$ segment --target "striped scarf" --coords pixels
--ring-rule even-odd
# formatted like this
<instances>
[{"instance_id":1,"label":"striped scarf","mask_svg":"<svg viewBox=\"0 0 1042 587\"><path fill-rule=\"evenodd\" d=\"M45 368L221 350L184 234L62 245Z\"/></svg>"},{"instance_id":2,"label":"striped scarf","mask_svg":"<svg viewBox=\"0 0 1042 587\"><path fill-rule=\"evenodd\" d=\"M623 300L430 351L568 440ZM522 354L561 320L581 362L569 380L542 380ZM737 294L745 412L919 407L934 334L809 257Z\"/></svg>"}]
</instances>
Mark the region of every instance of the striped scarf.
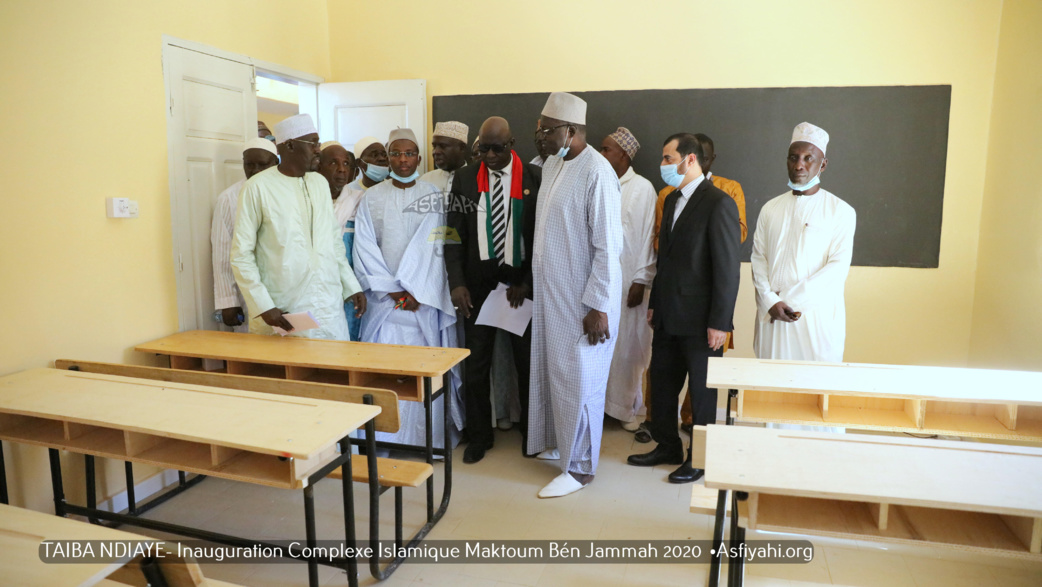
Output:
<instances>
[{"instance_id":1,"label":"striped scarf","mask_svg":"<svg viewBox=\"0 0 1042 587\"><path fill-rule=\"evenodd\" d=\"M521 242L523 215L522 180L524 168L516 152L512 151L512 167L509 206L506 212L506 236L503 263L519 268L524 258L524 254ZM486 260L495 258L491 212L492 208L489 171L486 165L482 160L477 175L478 189L483 206L478 206L477 227L480 259Z\"/></svg>"}]
</instances>

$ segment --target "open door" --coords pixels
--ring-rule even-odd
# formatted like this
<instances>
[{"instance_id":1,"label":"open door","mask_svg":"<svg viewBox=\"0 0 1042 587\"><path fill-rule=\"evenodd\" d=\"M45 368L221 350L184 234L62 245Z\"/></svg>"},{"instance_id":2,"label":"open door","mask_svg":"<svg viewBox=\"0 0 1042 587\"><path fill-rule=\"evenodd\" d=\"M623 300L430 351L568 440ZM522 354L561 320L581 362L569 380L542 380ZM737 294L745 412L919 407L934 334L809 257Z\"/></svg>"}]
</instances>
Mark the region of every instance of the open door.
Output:
<instances>
[{"instance_id":1,"label":"open door","mask_svg":"<svg viewBox=\"0 0 1042 587\"><path fill-rule=\"evenodd\" d=\"M419 152L423 158L421 162L421 173L428 168L428 142L426 138L427 120L426 81L414 79L364 82L323 83L318 85L317 105L318 111L312 115L316 118L321 140L337 140L350 151L358 140L366 136L373 136L385 142L391 131L397 128L411 128L419 141ZM306 100L302 99L300 104L301 112L307 112Z\"/></svg>"}]
</instances>

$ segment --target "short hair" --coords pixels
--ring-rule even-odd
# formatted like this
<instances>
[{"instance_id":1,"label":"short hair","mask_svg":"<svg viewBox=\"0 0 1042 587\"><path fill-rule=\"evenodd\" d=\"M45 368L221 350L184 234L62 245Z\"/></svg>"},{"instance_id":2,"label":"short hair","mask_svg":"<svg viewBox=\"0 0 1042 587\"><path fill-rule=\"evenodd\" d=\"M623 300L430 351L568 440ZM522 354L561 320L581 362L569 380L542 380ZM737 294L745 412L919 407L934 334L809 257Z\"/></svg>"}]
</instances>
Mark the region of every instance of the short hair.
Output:
<instances>
[{"instance_id":1,"label":"short hair","mask_svg":"<svg viewBox=\"0 0 1042 587\"><path fill-rule=\"evenodd\" d=\"M668 137L663 144L664 147L674 140L678 143L677 148L678 154L684 157L694 153L700 166L704 168L705 162L705 154L701 143L695 134L683 132L674 134Z\"/></svg>"}]
</instances>

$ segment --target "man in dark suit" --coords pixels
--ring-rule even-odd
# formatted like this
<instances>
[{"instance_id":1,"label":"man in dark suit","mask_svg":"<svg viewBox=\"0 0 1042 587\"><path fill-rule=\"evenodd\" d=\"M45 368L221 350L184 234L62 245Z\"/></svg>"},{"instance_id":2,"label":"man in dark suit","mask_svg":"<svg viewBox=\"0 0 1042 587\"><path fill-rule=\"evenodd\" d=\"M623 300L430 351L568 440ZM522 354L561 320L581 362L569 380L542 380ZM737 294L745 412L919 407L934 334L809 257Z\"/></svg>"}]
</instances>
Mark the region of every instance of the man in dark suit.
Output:
<instances>
[{"instance_id":1,"label":"man in dark suit","mask_svg":"<svg viewBox=\"0 0 1042 587\"><path fill-rule=\"evenodd\" d=\"M479 164L463 168L454 175L447 224L459 239L459 244L454 244L451 231L446 241L444 253L453 304L464 318L465 342L471 353L465 362L466 430L470 441L462 459L466 463L477 463L494 444L490 397L490 371L497 328L474 323L489 294L502 284L508 286L506 296L512 307L517 308L533 296L531 263L535 224L535 210L541 175L539 166L522 163L512 148L514 141L507 120L492 116L484 122L479 131ZM518 392L521 408L522 454L526 445L531 341L530 324L523 336L509 334L518 380Z\"/></svg>"},{"instance_id":2,"label":"man in dark suit","mask_svg":"<svg viewBox=\"0 0 1042 587\"><path fill-rule=\"evenodd\" d=\"M661 169L663 180L677 189L665 199L659 241L657 271L650 296L648 319L654 330L650 373L652 421L651 433L658 446L649 453L630 455L628 464L639 466L682 465L668 476L671 483L695 482L705 471L691 467L691 448L685 458L678 430L677 405L686 375L695 426L715 422L718 390L706 388L707 364L709 356L721 356L727 333L733 329L732 317L739 285L740 224L737 206L727 194L705 179L702 170L705 160L703 149L695 134L679 133L668 138L664 145Z\"/></svg>"}]
</instances>

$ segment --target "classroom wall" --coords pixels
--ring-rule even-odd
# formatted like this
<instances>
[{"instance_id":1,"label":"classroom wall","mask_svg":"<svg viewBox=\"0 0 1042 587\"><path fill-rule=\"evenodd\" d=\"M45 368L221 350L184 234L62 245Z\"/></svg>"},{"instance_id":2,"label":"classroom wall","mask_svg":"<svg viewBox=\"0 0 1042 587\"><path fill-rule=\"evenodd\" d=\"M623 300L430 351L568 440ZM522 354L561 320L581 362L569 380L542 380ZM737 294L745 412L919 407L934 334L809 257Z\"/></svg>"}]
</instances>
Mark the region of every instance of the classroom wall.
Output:
<instances>
[{"instance_id":1,"label":"classroom wall","mask_svg":"<svg viewBox=\"0 0 1042 587\"><path fill-rule=\"evenodd\" d=\"M0 159L5 163L0 178L0 277L0 305L4 310L0 375L49 364L56 357L143 364L151 358L131 351L133 345L174 332L178 328L172 254L164 84L161 63L162 33L328 77L330 71L326 0L287 3L276 0L180 0L176 2L125 0L6 0L0 3L0 67L5 80L0 86ZM8 456L13 503L44 510L51 508L46 451L18 446ZM127 220L106 219L104 199L109 196L131 197L140 203L140 219ZM123 488L121 466L106 467L98 494L102 498ZM74 498L82 483L69 483ZM139 466L139 478L152 472ZM83 459L66 463L75 470Z\"/></svg>"},{"instance_id":2,"label":"classroom wall","mask_svg":"<svg viewBox=\"0 0 1042 587\"><path fill-rule=\"evenodd\" d=\"M1042 180L1038 177L1042 163L1042 37L1042 4L1036 0L1006 0L1002 16L990 135L987 145L987 169L981 225L970 357L971 365L980 367L1042 370Z\"/></svg>"},{"instance_id":3,"label":"classroom wall","mask_svg":"<svg viewBox=\"0 0 1042 587\"><path fill-rule=\"evenodd\" d=\"M444 3L416 3L388 18L381 3L329 3L330 31L351 30L351 35L330 35L332 81L426 78L430 95L632 89L952 84L952 103L939 269L854 268L847 283L848 330L846 360L863 362L944 365L965 365L969 347L979 224L984 178L980 147L987 142L1001 7L1001 0L969 1L924 0L911 3L898 0L834 2L815 0L794 5L767 0L733 3L704 1L640 3L594 0L492 3L467 0L446 11ZM751 356L754 307L750 268L745 264L736 315L736 356ZM777 168L777 194L787 191L784 151L775 160L762 162ZM531 120L515 121L515 135L527 141L539 112L532 112ZM647 148L656 149L662 137L638 137ZM726 151L726 137L714 137L720 152ZM880 198L899 198L902 194L886 193Z\"/></svg>"}]
</instances>

